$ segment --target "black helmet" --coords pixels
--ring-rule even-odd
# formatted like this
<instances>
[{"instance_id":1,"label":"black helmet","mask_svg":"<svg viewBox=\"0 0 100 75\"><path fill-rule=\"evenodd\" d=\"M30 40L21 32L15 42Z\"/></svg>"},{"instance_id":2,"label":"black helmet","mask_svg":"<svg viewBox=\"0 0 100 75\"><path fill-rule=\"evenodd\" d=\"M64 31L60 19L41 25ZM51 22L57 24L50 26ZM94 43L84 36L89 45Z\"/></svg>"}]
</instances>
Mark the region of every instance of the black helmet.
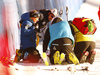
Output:
<instances>
[{"instance_id":1,"label":"black helmet","mask_svg":"<svg viewBox=\"0 0 100 75\"><path fill-rule=\"evenodd\" d=\"M64 20L60 17L54 17L51 22L51 24L52 24L59 22Z\"/></svg>"}]
</instances>

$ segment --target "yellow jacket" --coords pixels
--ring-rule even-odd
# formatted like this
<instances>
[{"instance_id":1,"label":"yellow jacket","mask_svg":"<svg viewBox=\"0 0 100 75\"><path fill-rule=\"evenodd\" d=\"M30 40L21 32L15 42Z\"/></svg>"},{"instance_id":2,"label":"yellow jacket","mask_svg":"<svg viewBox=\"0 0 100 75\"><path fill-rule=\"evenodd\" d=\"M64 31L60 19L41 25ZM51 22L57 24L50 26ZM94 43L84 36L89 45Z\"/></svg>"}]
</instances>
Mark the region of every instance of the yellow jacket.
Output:
<instances>
[{"instance_id":1,"label":"yellow jacket","mask_svg":"<svg viewBox=\"0 0 100 75\"><path fill-rule=\"evenodd\" d=\"M80 32L73 24L71 24L73 28L76 33L76 38L75 42L77 43L77 42L90 41L96 41L94 39L94 35L85 35Z\"/></svg>"}]
</instances>

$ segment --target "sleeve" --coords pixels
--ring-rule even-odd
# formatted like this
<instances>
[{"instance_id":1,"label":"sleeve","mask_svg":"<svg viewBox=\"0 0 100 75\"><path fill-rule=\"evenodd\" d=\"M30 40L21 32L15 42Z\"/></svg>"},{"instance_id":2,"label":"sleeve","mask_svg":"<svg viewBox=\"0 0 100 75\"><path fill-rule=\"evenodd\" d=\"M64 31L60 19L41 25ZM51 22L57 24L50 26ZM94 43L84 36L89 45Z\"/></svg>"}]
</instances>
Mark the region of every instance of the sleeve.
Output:
<instances>
[{"instance_id":1,"label":"sleeve","mask_svg":"<svg viewBox=\"0 0 100 75\"><path fill-rule=\"evenodd\" d=\"M74 29L71 24L72 22L73 21L68 21L69 24L71 29L72 34L74 38L75 41L76 38L76 34L74 30Z\"/></svg>"},{"instance_id":2,"label":"sleeve","mask_svg":"<svg viewBox=\"0 0 100 75\"><path fill-rule=\"evenodd\" d=\"M45 36L44 34L43 46L43 52L47 52L46 51L48 47L48 44L50 40L50 38L49 27L46 31Z\"/></svg>"},{"instance_id":3,"label":"sleeve","mask_svg":"<svg viewBox=\"0 0 100 75\"><path fill-rule=\"evenodd\" d=\"M47 15L46 10L42 9L41 9L39 13L40 13L40 17L38 23L40 28L43 28L45 25L46 27L46 25L48 22L48 17L45 15Z\"/></svg>"},{"instance_id":4,"label":"sleeve","mask_svg":"<svg viewBox=\"0 0 100 75\"><path fill-rule=\"evenodd\" d=\"M75 34L75 32L72 26L70 25L71 30L73 37Z\"/></svg>"},{"instance_id":5,"label":"sleeve","mask_svg":"<svg viewBox=\"0 0 100 75\"><path fill-rule=\"evenodd\" d=\"M71 31L75 41L76 38L76 34L72 26L73 25L70 25Z\"/></svg>"}]
</instances>

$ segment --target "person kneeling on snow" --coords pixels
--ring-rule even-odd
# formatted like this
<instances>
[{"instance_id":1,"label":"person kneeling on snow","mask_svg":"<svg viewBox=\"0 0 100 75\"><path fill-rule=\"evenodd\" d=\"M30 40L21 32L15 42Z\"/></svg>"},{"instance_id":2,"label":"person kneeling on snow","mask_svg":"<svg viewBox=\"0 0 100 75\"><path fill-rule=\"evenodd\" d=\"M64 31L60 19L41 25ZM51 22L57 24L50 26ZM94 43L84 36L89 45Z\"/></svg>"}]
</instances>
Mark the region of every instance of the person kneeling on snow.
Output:
<instances>
[{"instance_id":1,"label":"person kneeling on snow","mask_svg":"<svg viewBox=\"0 0 100 75\"><path fill-rule=\"evenodd\" d=\"M58 15L57 11L58 10L54 8L50 10L48 9L46 9L36 10L40 13L40 17L38 22L37 22L40 28L42 28L46 26L54 17Z\"/></svg>"},{"instance_id":2,"label":"person kneeling on snow","mask_svg":"<svg viewBox=\"0 0 100 75\"><path fill-rule=\"evenodd\" d=\"M96 51L95 50L95 46L96 44L95 43L94 34L89 34L85 35L87 34L82 34L80 30L71 22L73 21L70 21L70 25L71 24L73 28L76 33L76 37L75 42L74 52L76 56L79 60L80 63L84 63L87 62L91 64L93 64L93 63L95 59ZM75 21L77 24L81 22ZM92 20L94 22L92 19L90 23L91 24ZM81 19L80 17L79 19ZM81 23L80 25L82 25ZM89 21L85 20L88 21L86 23ZM84 22L83 21L83 23L84 23Z\"/></svg>"},{"instance_id":3,"label":"person kneeling on snow","mask_svg":"<svg viewBox=\"0 0 100 75\"><path fill-rule=\"evenodd\" d=\"M51 23L51 27L50 25L49 27L46 31L43 42L43 53L45 53L49 45L50 51L50 60L51 64L62 64L62 60L65 58L66 58L67 61L75 64L75 65L79 64L79 62L77 58L74 54L72 50L72 46L74 43L74 38L71 31L70 26L67 21L63 21L60 17L57 17L53 18L53 19ZM65 54L65 57L64 56Z\"/></svg>"},{"instance_id":4,"label":"person kneeling on snow","mask_svg":"<svg viewBox=\"0 0 100 75\"><path fill-rule=\"evenodd\" d=\"M40 15L36 10L35 10L22 14L21 19L21 40L19 53L21 53L21 56L18 61L20 61L20 59L26 60L31 62L35 62L33 63L38 62L39 59L41 58L39 52L36 48L37 44L36 43L36 38L37 40L36 36L38 28L38 25L37 27L36 23L39 19Z\"/></svg>"},{"instance_id":5,"label":"person kneeling on snow","mask_svg":"<svg viewBox=\"0 0 100 75\"><path fill-rule=\"evenodd\" d=\"M40 17L38 22L37 23L39 26L39 30L38 28L39 34L39 41L43 41L45 32L48 27L49 27L50 23L50 22L52 19L53 18L56 16L57 16L58 12L57 14L57 9L53 8L53 9L48 10L50 9L44 9L36 10L40 13Z\"/></svg>"}]
</instances>

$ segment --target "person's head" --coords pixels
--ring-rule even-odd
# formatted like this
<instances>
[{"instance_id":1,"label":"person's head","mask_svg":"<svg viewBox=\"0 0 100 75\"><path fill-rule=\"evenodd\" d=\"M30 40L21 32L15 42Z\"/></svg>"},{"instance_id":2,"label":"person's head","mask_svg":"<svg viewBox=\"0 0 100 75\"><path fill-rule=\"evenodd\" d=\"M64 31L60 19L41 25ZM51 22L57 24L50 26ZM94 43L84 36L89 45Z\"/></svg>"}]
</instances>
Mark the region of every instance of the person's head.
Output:
<instances>
[{"instance_id":1,"label":"person's head","mask_svg":"<svg viewBox=\"0 0 100 75\"><path fill-rule=\"evenodd\" d=\"M52 14L53 12L54 16L58 16L58 12L56 8L54 8L50 10Z\"/></svg>"},{"instance_id":2,"label":"person's head","mask_svg":"<svg viewBox=\"0 0 100 75\"><path fill-rule=\"evenodd\" d=\"M60 17L54 17L51 22L51 25L55 23L57 23L61 21L62 21L64 20Z\"/></svg>"},{"instance_id":3,"label":"person's head","mask_svg":"<svg viewBox=\"0 0 100 75\"><path fill-rule=\"evenodd\" d=\"M51 9L48 14L48 20L51 21L56 15L57 17L57 9L53 8L55 9Z\"/></svg>"},{"instance_id":4,"label":"person's head","mask_svg":"<svg viewBox=\"0 0 100 75\"><path fill-rule=\"evenodd\" d=\"M29 16L33 21L35 23L39 20L40 14L39 15L38 11L34 10L32 11L30 11L30 15Z\"/></svg>"}]
</instances>

